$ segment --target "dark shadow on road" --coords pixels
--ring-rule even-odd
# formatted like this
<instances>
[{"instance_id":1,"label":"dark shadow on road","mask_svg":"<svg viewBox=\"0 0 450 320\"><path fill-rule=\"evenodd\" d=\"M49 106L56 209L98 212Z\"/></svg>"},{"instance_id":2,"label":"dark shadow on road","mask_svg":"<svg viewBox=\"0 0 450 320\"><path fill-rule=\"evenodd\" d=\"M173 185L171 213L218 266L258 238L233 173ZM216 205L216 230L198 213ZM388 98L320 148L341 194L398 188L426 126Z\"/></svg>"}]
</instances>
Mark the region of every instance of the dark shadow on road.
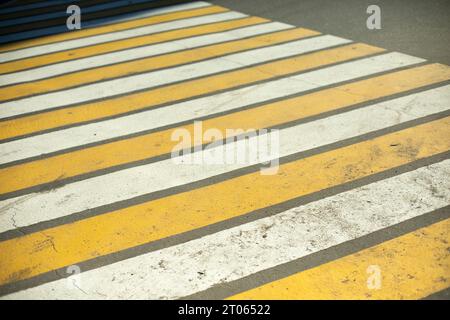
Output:
<instances>
[{"instance_id":1,"label":"dark shadow on road","mask_svg":"<svg viewBox=\"0 0 450 320\"><path fill-rule=\"evenodd\" d=\"M69 15L65 11L70 4L76 4L80 6L81 10L81 29L94 27L106 24L110 24L123 19L132 19L143 11L147 11L167 6L183 3L191 2L191 0L81 0L77 1L63 0L54 0L54 5L11 12L7 11L20 5L22 9L31 5L36 5L36 1L13 1L0 7L0 45L14 42L67 32L73 32L67 29L66 22ZM48 15L49 19L42 19L30 21L41 15ZM10 21L11 25L7 26L5 21ZM48 2L48 0L42 0L39 2Z\"/></svg>"}]
</instances>

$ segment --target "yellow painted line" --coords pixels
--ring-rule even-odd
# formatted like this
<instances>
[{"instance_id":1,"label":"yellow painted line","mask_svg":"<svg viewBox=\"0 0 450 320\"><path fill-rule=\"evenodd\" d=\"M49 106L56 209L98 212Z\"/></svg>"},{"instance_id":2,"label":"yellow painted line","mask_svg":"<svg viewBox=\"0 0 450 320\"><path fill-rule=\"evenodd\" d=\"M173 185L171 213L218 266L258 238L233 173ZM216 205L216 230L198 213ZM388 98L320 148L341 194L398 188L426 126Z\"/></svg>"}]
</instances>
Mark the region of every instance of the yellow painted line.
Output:
<instances>
[{"instance_id":1,"label":"yellow painted line","mask_svg":"<svg viewBox=\"0 0 450 320\"><path fill-rule=\"evenodd\" d=\"M80 174L152 157L170 152L177 143L170 140L173 129L169 129L151 134L98 146L40 160L0 169L0 181L9 181L0 185L0 193L7 193L40 184L57 180L61 177L72 177ZM272 77L278 74L300 70L340 59L353 57L353 53L357 51L353 45L345 48L334 49L272 63L227 74L220 75L187 83L178 84L174 86L169 86L169 91L165 88L159 89L153 94L146 93L140 101L147 104L159 99L182 98L196 93L198 94L213 89L217 90L258 80L262 78ZM230 115L206 121L204 127L227 128L262 128L292 120L293 113L286 108L281 108L286 114L271 107L275 115L261 117L261 122L257 122L258 118L257 114L268 113L263 110L248 111ZM18 130L18 122L32 127L37 119L29 120L30 116L10 121L12 130ZM114 106L111 104L103 104L106 111ZM41 121L48 119L45 113L37 116L41 116ZM192 132L192 126L186 126L186 128ZM0 122L0 128L5 123ZM296 107L297 112L303 113ZM157 91L162 92L159 97ZM126 103L130 101L120 99ZM29 119L25 123L23 119ZM94 108L89 112L94 112ZM73 112L68 118L73 116Z\"/></svg>"},{"instance_id":2,"label":"yellow painted line","mask_svg":"<svg viewBox=\"0 0 450 320\"><path fill-rule=\"evenodd\" d=\"M197 9L191 9L144 18L118 23L93 28L83 29L71 32L60 34L46 36L34 39L26 40L15 43L1 45L0 52L22 49L35 46L48 44L57 42L77 39L92 36L125 30L145 26L182 19L204 15L229 11L228 9L217 6L211 6Z\"/></svg>"},{"instance_id":3,"label":"yellow painted line","mask_svg":"<svg viewBox=\"0 0 450 320\"><path fill-rule=\"evenodd\" d=\"M95 102L87 103L82 105L60 109L0 122L0 139L5 139L81 122L96 120L162 104L189 98L253 83L260 81L311 69L317 67L344 61L385 51L383 49L363 44L352 44L344 46L312 53L233 71L198 79L186 81L146 91Z\"/></svg>"},{"instance_id":4,"label":"yellow painted line","mask_svg":"<svg viewBox=\"0 0 450 320\"><path fill-rule=\"evenodd\" d=\"M219 56L281 43L320 34L317 32L301 28L287 30L240 40L233 41L221 44L217 44L195 49L178 52L155 57L151 57L123 63L76 72L47 79L0 88L0 100L6 100L18 98L35 94L42 94L47 92L54 91L105 80L126 75L128 76L140 72L144 72L171 66L198 61Z\"/></svg>"},{"instance_id":5,"label":"yellow painted line","mask_svg":"<svg viewBox=\"0 0 450 320\"><path fill-rule=\"evenodd\" d=\"M364 102L446 80L450 79L450 67L437 64L431 64L388 74L324 90L301 96L263 105L258 107L202 121L203 130L214 128L221 131L226 137L226 130L231 128L254 129L268 128L277 125ZM18 165L0 169L0 181L6 181L0 185L0 193L6 193L57 180L61 177L67 178L127 163L145 159L168 153L175 149L178 142L171 141L172 132L177 129L186 129L193 135L194 128L192 124L165 130L128 139L109 143Z\"/></svg>"},{"instance_id":6,"label":"yellow painted line","mask_svg":"<svg viewBox=\"0 0 450 320\"><path fill-rule=\"evenodd\" d=\"M448 245L450 241L450 220L445 220L351 255L264 285L230 297L229 299L254 300L252 299L268 300L283 299L287 300L302 299L326 300L345 299L357 300L362 299L375 299L379 300L392 299L420 299L449 287L448 279L450 275L450 257ZM381 282L371 282L375 279L368 277L377 276L378 270L381 277ZM368 280L372 289L368 288Z\"/></svg>"},{"instance_id":7,"label":"yellow painted line","mask_svg":"<svg viewBox=\"0 0 450 320\"><path fill-rule=\"evenodd\" d=\"M127 39L114 41L90 46L52 53L40 56L32 57L0 64L0 73L5 73L14 72L46 65L56 63L103 54L135 47L152 44L206 34L234 29L241 27L255 25L269 21L258 17L249 17L247 18L237 19L228 21L192 27L183 29L179 29Z\"/></svg>"},{"instance_id":8,"label":"yellow painted line","mask_svg":"<svg viewBox=\"0 0 450 320\"><path fill-rule=\"evenodd\" d=\"M335 186L447 151L450 147L450 116L442 119L320 154L281 165L276 175L262 175L258 172L248 174L211 185L144 203L48 229L21 237L0 242L0 285L32 277L62 267L150 242L222 221L331 187Z\"/></svg>"}]
</instances>

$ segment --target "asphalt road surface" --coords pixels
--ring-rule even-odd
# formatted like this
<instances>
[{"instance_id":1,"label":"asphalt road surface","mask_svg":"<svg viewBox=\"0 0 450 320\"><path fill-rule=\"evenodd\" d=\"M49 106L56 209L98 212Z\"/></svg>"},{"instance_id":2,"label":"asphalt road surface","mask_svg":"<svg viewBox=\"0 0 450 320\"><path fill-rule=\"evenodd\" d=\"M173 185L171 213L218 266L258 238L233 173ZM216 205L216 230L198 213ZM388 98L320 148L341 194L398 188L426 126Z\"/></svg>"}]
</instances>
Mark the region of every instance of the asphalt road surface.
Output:
<instances>
[{"instance_id":1,"label":"asphalt road surface","mask_svg":"<svg viewBox=\"0 0 450 320\"><path fill-rule=\"evenodd\" d=\"M26 7L0 8L0 23L0 299L399 299L448 298L450 273L450 82L448 1L225 1L171 1L162 6L159 0L99 1L81 0L81 30L67 31L65 7L71 0L45 1L29 0ZM381 7L381 30L369 30L366 25L368 4Z\"/></svg>"},{"instance_id":2,"label":"asphalt road surface","mask_svg":"<svg viewBox=\"0 0 450 320\"><path fill-rule=\"evenodd\" d=\"M224 0L215 0L211 2L221 5L246 13L316 30L324 33L331 34L401 52L425 58L431 61L450 64L450 1L444 0L431 0L427 1L415 0L344 0L340 1L326 0L276 0L272 1L260 0L246 0L242 1ZM381 30L369 30L366 26L366 21L369 15L366 11L369 5L378 5L381 10Z\"/></svg>"}]
</instances>

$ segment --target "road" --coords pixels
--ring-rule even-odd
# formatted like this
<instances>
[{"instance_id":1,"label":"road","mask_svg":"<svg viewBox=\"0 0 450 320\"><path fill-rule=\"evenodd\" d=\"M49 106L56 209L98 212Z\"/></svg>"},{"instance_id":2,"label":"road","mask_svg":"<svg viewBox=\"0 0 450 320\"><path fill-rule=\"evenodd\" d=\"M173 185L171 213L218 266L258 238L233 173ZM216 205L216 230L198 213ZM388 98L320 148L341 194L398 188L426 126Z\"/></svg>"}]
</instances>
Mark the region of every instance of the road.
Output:
<instances>
[{"instance_id":1,"label":"road","mask_svg":"<svg viewBox=\"0 0 450 320\"><path fill-rule=\"evenodd\" d=\"M324 33L336 35L358 41L424 58L430 61L450 65L450 22L448 18L448 12L450 12L450 3L445 0L433 0L429 1L411 0L407 1L401 0L390 1L386 0L346 0L342 1L322 0L287 0L275 1L253 0L240 1L224 0L214 0L211 2L242 12L253 15L260 16L294 25L307 27ZM366 21L369 15L365 12L370 5L378 5L381 10L381 29L369 30L366 26Z\"/></svg>"},{"instance_id":2,"label":"road","mask_svg":"<svg viewBox=\"0 0 450 320\"><path fill-rule=\"evenodd\" d=\"M81 1L82 29L68 32L60 8L68 1L52 5L30 0L27 5L43 4L30 12L18 8L0 9L0 17L14 12L14 18L1 20L0 29L0 299L448 299L450 268L450 88L449 23L445 18L448 5L443 1L376 1L381 9L381 30L369 30L366 26L368 1L259 1L172 1L171 6L152 0L114 1Z\"/></svg>"}]
</instances>

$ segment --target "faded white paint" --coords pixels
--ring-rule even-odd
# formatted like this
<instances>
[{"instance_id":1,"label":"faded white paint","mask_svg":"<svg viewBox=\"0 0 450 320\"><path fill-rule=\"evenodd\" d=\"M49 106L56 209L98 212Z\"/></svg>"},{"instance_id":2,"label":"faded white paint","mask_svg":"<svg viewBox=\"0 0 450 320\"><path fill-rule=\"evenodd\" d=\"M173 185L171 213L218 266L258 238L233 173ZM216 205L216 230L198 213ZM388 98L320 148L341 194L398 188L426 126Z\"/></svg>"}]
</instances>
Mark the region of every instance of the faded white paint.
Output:
<instances>
[{"instance_id":1,"label":"faded white paint","mask_svg":"<svg viewBox=\"0 0 450 320\"><path fill-rule=\"evenodd\" d=\"M417 63L423 60L397 53L390 53L341 64L298 75L247 87L219 94L170 105L169 106L111 120L90 124L14 141L2 144L0 152L0 163L6 163L73 147L139 132L205 116L231 110L248 105L337 83ZM3 109L0 113L7 111Z\"/></svg>"},{"instance_id":2,"label":"faded white paint","mask_svg":"<svg viewBox=\"0 0 450 320\"><path fill-rule=\"evenodd\" d=\"M450 201L450 159L442 162L333 196L280 213L276 215L232 228L182 244L145 254L83 273L79 276L83 287L68 290L64 279L45 284L3 297L5 299L175 299L185 296L262 271L388 227L448 205Z\"/></svg>"},{"instance_id":3,"label":"faded white paint","mask_svg":"<svg viewBox=\"0 0 450 320\"><path fill-rule=\"evenodd\" d=\"M171 159L158 162L131 168L85 180L69 184L46 193L33 193L0 202L0 232L49 220L69 215L74 213L176 186L200 180L235 170L255 163L229 165L178 165ZM280 130L280 157L332 143L422 117L450 109L450 85L443 87L422 92L391 100L341 114ZM212 148L209 152L215 152Z\"/></svg>"}]
</instances>

